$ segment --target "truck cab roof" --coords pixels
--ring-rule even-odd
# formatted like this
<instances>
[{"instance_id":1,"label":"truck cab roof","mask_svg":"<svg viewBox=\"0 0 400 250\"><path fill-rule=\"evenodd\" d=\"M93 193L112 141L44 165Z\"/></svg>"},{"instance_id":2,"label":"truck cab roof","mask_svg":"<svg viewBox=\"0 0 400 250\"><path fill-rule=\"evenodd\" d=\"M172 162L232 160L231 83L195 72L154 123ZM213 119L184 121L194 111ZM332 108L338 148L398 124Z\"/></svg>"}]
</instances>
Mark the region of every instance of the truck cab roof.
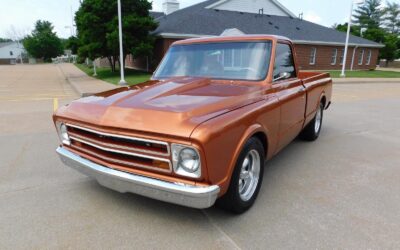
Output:
<instances>
[{"instance_id":1,"label":"truck cab roof","mask_svg":"<svg viewBox=\"0 0 400 250\"><path fill-rule=\"evenodd\" d=\"M203 43L221 42L236 41L253 41L266 40L279 41L277 40L283 41L281 40L286 41L291 43L291 40L288 38L283 36L271 35L265 35L259 34L261 35L251 35L229 36L214 36L198 38L194 38L177 41L172 44L175 45L182 45L186 44Z\"/></svg>"}]
</instances>

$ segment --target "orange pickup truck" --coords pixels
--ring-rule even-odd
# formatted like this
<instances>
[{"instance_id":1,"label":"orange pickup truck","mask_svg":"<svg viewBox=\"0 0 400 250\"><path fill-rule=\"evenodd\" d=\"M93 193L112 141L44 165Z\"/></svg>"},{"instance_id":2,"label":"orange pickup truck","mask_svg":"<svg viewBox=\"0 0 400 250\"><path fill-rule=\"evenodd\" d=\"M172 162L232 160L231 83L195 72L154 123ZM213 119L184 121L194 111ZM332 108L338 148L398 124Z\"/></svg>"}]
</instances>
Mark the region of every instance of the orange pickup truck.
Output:
<instances>
[{"instance_id":1,"label":"orange pickup truck","mask_svg":"<svg viewBox=\"0 0 400 250\"><path fill-rule=\"evenodd\" d=\"M323 113L331 104L332 81L328 73L300 72L296 64L295 50L290 40L283 37L263 35L220 37L193 39L174 42L150 81L129 87L123 87L77 100L59 109L53 117L61 142L56 151L65 164L95 179L102 185L121 192L131 192L156 199L199 209L212 206L215 202L224 208L237 213L244 212L253 205L262 184L264 163L271 158L298 136L309 141L317 139L321 130Z\"/></svg>"}]
</instances>

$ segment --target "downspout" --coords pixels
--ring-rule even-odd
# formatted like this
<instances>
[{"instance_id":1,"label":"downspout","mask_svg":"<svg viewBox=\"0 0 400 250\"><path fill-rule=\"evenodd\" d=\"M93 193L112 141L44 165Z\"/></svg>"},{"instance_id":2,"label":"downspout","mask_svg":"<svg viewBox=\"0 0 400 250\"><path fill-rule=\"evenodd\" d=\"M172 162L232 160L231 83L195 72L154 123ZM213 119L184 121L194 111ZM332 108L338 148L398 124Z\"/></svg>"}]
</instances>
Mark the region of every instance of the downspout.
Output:
<instances>
[{"instance_id":1,"label":"downspout","mask_svg":"<svg viewBox=\"0 0 400 250\"><path fill-rule=\"evenodd\" d=\"M354 48L352 58L351 67L351 71L353 71L354 60L356 51L359 46L357 44Z\"/></svg>"}]
</instances>

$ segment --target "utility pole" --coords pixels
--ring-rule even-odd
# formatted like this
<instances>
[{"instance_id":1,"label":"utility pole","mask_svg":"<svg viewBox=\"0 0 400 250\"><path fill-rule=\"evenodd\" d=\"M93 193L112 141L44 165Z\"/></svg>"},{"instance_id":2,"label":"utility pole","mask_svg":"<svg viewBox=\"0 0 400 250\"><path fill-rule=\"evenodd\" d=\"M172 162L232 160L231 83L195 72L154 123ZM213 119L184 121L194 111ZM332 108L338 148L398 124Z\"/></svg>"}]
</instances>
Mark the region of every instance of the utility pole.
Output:
<instances>
[{"instance_id":1,"label":"utility pole","mask_svg":"<svg viewBox=\"0 0 400 250\"><path fill-rule=\"evenodd\" d=\"M126 80L125 82L124 69L124 63L123 48L123 44L122 27L122 23L121 4L121 0L118 0L118 15L119 33L119 38L120 56L120 70L121 78L119 82L119 85L124 86L128 85L127 84Z\"/></svg>"},{"instance_id":2,"label":"utility pole","mask_svg":"<svg viewBox=\"0 0 400 250\"><path fill-rule=\"evenodd\" d=\"M354 4L363 4L364 2L364 0L360 1L357 1L351 0L351 4L349 17L347 31L345 46L343 61L342 68L341 77L345 77L345 71L347 58L349 41L350 32L351 28L352 18L353 8Z\"/></svg>"}]
</instances>

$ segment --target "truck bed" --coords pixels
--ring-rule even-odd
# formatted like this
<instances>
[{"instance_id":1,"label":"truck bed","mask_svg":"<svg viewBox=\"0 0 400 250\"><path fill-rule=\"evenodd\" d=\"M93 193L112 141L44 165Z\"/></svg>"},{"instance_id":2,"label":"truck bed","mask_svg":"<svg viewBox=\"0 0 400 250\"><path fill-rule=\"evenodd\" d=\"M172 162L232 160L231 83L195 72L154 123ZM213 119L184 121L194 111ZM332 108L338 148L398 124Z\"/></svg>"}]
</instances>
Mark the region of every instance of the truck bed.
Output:
<instances>
[{"instance_id":1,"label":"truck bed","mask_svg":"<svg viewBox=\"0 0 400 250\"><path fill-rule=\"evenodd\" d=\"M329 73L323 72L317 72L303 71L299 71L298 78L302 80L305 83L322 79L331 78Z\"/></svg>"}]
</instances>

